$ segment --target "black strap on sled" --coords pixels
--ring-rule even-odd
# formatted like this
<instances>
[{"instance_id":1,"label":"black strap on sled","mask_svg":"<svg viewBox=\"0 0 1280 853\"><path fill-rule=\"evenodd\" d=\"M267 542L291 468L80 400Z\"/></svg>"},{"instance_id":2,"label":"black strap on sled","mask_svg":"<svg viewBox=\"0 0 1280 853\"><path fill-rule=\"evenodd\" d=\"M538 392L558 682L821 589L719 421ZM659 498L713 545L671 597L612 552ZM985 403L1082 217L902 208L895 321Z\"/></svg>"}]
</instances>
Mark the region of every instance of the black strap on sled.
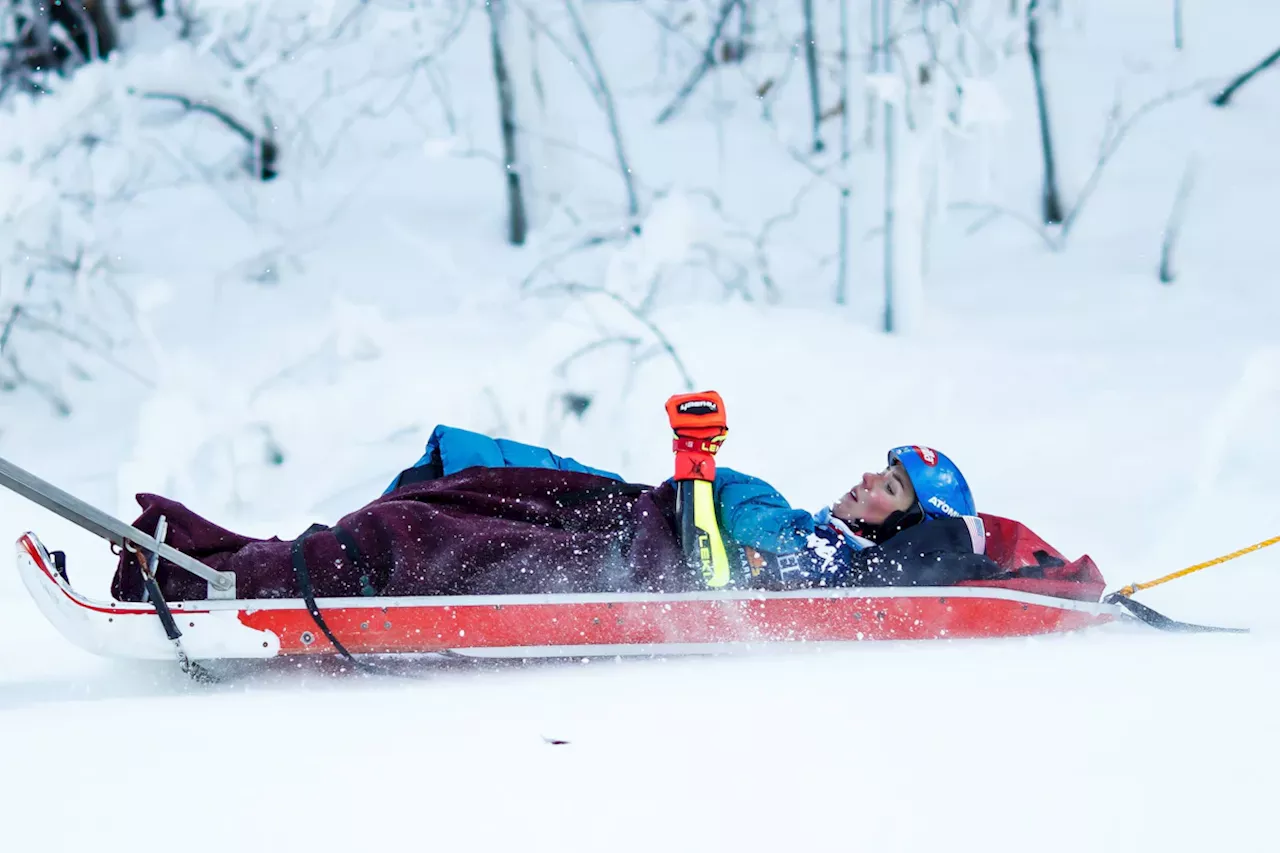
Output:
<instances>
[{"instance_id":1,"label":"black strap on sled","mask_svg":"<svg viewBox=\"0 0 1280 853\"><path fill-rule=\"evenodd\" d=\"M145 558L139 553L139 561L144 563L142 574L144 587L149 601L155 609L168 639L175 647L181 670L198 683L217 683L220 679L195 661L189 659L181 644L182 633L171 610L163 596L155 577L145 567Z\"/></svg>"},{"instance_id":2,"label":"black strap on sled","mask_svg":"<svg viewBox=\"0 0 1280 853\"><path fill-rule=\"evenodd\" d=\"M331 528L340 546L358 572L361 586L361 596L375 596L379 594L378 589L374 582L374 574L371 567L365 560L361 550L352 534L345 528L339 525Z\"/></svg>"},{"instance_id":3,"label":"black strap on sled","mask_svg":"<svg viewBox=\"0 0 1280 853\"><path fill-rule=\"evenodd\" d=\"M371 583L372 573L353 537L348 530L340 526L329 527L323 524L314 523L296 539L291 546L291 559L300 592L309 613L316 625L339 653L358 669L370 673L412 678L391 668L375 663L358 659L341 643L326 623L316 601L314 588L304 553L304 542L314 533L332 531L354 566L361 572L362 589L366 595L377 595Z\"/></svg>"},{"instance_id":4,"label":"black strap on sled","mask_svg":"<svg viewBox=\"0 0 1280 853\"><path fill-rule=\"evenodd\" d=\"M182 633L167 602L164 598L157 577L160 561L159 549L145 553L139 549L130 549L139 567L145 592L144 600L149 601L155 609L167 637L173 645L181 670L198 683L216 683L219 679L199 664L189 658L181 641ZM157 542L163 542L167 529L166 517L162 514L157 521L155 537ZM58 569L66 581L65 566Z\"/></svg>"},{"instance_id":5,"label":"black strap on sled","mask_svg":"<svg viewBox=\"0 0 1280 853\"><path fill-rule=\"evenodd\" d=\"M1106 597L1103 603L1120 605L1136 619L1158 630L1180 633L1248 633L1249 629L1211 626L1207 626L1177 621L1163 615L1148 606L1134 600L1117 592Z\"/></svg>"},{"instance_id":6,"label":"black strap on sled","mask_svg":"<svg viewBox=\"0 0 1280 853\"><path fill-rule=\"evenodd\" d=\"M313 534L331 529L327 526L319 523L314 523L293 542L291 549L292 566L297 579L299 590L305 602L308 612L317 626L341 655L354 663L358 663L353 656L337 638L326 623L316 602L314 591L304 552L305 541Z\"/></svg>"}]
</instances>

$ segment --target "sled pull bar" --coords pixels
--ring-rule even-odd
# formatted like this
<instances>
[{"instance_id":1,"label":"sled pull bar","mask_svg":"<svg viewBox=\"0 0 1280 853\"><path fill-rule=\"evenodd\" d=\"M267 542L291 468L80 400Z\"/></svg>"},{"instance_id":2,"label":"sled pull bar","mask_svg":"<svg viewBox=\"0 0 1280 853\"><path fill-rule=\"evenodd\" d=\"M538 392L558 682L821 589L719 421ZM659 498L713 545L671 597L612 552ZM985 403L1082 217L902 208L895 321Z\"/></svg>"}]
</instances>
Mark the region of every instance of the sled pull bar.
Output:
<instances>
[{"instance_id":1,"label":"sled pull bar","mask_svg":"<svg viewBox=\"0 0 1280 853\"><path fill-rule=\"evenodd\" d=\"M139 549L158 555L190 573L207 581L213 589L223 593L234 593L235 581L234 574L219 572L128 524L58 488L5 459L0 456L0 484L12 491L90 532L122 548L133 551Z\"/></svg>"}]
</instances>

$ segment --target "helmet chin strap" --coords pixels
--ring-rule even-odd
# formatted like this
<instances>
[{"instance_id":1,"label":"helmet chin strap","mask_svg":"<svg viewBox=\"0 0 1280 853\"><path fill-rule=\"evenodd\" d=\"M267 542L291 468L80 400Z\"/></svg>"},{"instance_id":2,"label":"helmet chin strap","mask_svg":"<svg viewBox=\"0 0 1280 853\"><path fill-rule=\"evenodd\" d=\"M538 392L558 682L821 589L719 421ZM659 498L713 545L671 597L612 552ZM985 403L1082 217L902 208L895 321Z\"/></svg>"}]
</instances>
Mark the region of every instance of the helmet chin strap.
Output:
<instances>
[{"instance_id":1,"label":"helmet chin strap","mask_svg":"<svg viewBox=\"0 0 1280 853\"><path fill-rule=\"evenodd\" d=\"M897 510L892 513L880 524L873 524L863 520L856 520L852 522L846 522L854 533L879 544L887 540L898 533L923 521L926 517L918 501L906 510Z\"/></svg>"}]
</instances>

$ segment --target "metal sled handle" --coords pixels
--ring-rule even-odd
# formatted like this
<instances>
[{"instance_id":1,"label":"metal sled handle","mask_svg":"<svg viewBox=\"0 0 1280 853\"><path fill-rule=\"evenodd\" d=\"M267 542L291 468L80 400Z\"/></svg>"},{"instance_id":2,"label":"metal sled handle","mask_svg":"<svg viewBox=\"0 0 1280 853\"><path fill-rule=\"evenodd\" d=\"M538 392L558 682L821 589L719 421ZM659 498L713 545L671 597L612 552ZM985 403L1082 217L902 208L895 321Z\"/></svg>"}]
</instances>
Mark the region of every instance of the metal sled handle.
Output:
<instances>
[{"instance_id":1,"label":"metal sled handle","mask_svg":"<svg viewBox=\"0 0 1280 853\"><path fill-rule=\"evenodd\" d=\"M207 581L213 589L222 592L235 591L235 574L219 572L128 524L58 488L5 459L0 456L0 484L86 530L123 548L132 549L136 547L164 558L179 567Z\"/></svg>"}]
</instances>

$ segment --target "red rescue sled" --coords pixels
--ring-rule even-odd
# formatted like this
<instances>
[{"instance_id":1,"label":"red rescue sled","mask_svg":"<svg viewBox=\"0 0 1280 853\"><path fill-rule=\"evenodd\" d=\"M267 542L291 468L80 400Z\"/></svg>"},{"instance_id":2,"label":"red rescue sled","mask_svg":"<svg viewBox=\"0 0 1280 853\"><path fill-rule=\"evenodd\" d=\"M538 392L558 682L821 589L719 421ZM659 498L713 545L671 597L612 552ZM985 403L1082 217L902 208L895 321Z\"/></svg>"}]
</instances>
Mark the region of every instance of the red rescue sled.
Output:
<instances>
[{"instance_id":1,"label":"red rescue sled","mask_svg":"<svg viewBox=\"0 0 1280 853\"><path fill-rule=\"evenodd\" d=\"M1008 519L987 515L988 553L1007 573L1007 577L950 587L852 588L785 591L715 591L679 594L594 594L455 596L317 599L316 604L333 635L352 655L454 652L513 657L707 653L780 644L1011 637L1071 631L1112 621L1124 612L1118 605L1101 601L1105 581L1089 556L1071 562L1024 526ZM43 613L70 641L93 653L126 658L173 659L175 649L152 604L90 599L73 588L63 560L52 555L33 533L19 538L17 549L21 577ZM187 658L199 660L335 653L335 649L301 599L212 599L168 602Z\"/></svg>"}]
</instances>

